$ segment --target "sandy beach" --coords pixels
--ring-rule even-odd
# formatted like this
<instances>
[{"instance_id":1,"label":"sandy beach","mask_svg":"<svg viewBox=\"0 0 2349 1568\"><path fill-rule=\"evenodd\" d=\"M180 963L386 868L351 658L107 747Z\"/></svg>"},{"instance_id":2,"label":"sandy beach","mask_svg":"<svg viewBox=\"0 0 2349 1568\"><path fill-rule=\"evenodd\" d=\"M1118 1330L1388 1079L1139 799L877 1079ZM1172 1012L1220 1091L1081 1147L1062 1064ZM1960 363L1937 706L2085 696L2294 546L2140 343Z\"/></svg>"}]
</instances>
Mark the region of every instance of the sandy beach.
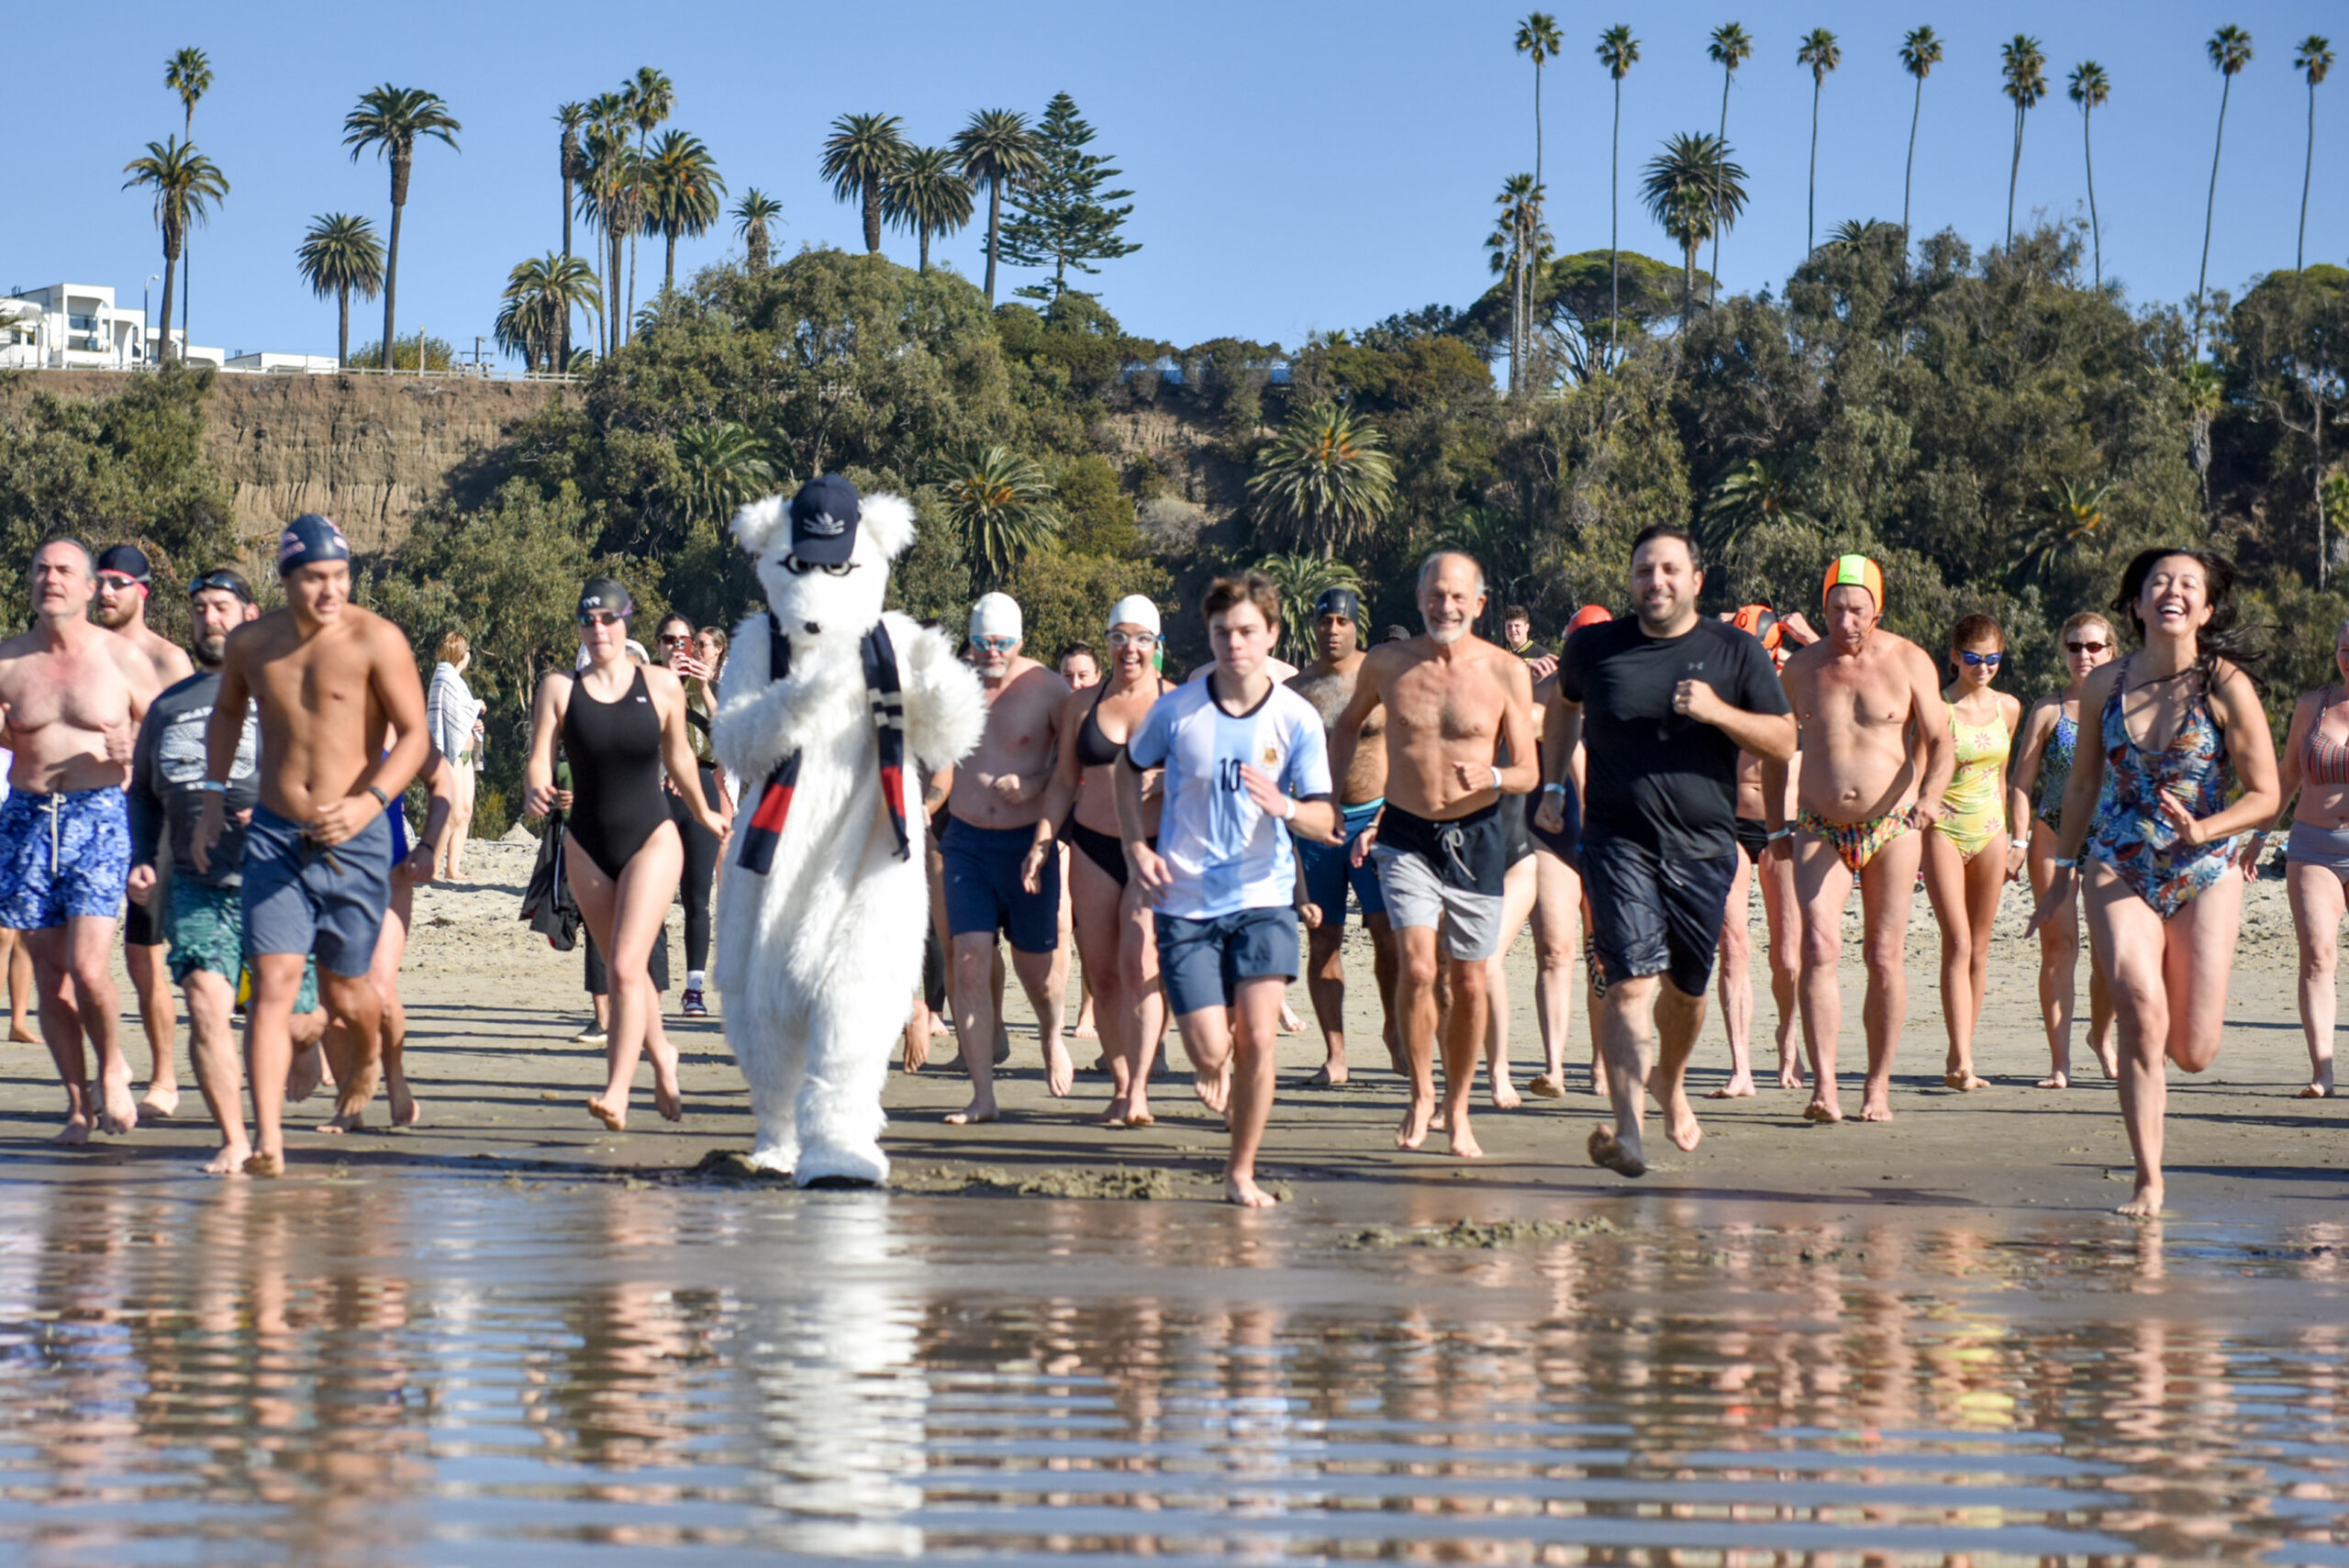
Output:
<instances>
[{"instance_id":1,"label":"sandy beach","mask_svg":"<svg viewBox=\"0 0 2349 1568\"><path fill-rule=\"evenodd\" d=\"M1799 1118L1805 1095L1768 1086L1750 1101L1699 1101L1705 1141L1685 1155L1651 1134L1652 1173L1633 1184L1587 1165L1580 1148L1601 1103L1585 1090L1589 1033L1577 998L1566 1097L1494 1113L1478 1089L1479 1162L1392 1148L1404 1087L1384 1066L1363 938L1351 936L1349 1008L1356 1080L1341 1089L1302 1087L1320 1051L1310 1031L1283 1040L1280 1091L1264 1159L1269 1182L1304 1208L1353 1208L1383 1190L1440 1197L1447 1213L1539 1213L1552 1201L1629 1192L1748 1203L2105 1210L2126 1196L2129 1155L2113 1091L2077 1043L2082 1082L2061 1093L2031 1086L2047 1070L2023 892L2011 886L2001 914L1977 1064L1993 1086L1968 1095L1943 1088L1935 928L1920 893L1909 937L1909 1005L1889 1126L1813 1127ZM411 1073L426 1108L423 1127L388 1131L379 1098L370 1130L338 1140L310 1130L328 1109L324 1095L299 1108L288 1153L299 1174L409 1165L480 1170L484 1163L670 1180L751 1140L747 1098L716 1019L668 1021L683 1055L687 1117L674 1125L654 1116L645 1072L628 1133L607 1134L583 1108L601 1077L601 1049L570 1043L585 1017L579 954L553 952L517 917L531 846L475 844L467 884L421 890L406 976ZM2168 1155L2172 1214L2286 1222L2334 1207L2349 1176L2340 1102L2294 1100L2307 1068L2294 1006L2294 937L2280 882L2249 889L2223 1050L2213 1072L2191 1080L2173 1070ZM927 1072L892 1074L885 1097L896 1185L907 1189L1211 1200L1224 1137L1180 1077L1163 1081L1154 1129L1114 1131L1095 1126L1108 1081L1081 1072L1074 1097L1056 1102L1045 1093L1032 1020L1014 999L1012 1062L997 1078L1007 1119L990 1128L948 1129L939 1119L965 1097L952 1036L939 1036ZM70 1156L45 1148L61 1100L41 1047L10 1047L0 1098L20 1175L55 1167L185 1163L191 1179L212 1134L184 1068L180 1116ZM1511 951L1512 1058L1522 1080L1539 1068L1530 935ZM1859 1063L1856 900L1847 957L1846 1106L1856 1113ZM1726 1081L1727 1046L1717 1017L1709 1018L1692 1077L1699 1094ZM1756 1004L1757 1070L1773 1062L1774 1010L1765 985ZM126 1018L134 1062L143 1072L145 1045ZM1081 1070L1098 1053L1091 1041L1074 1041ZM684 972L673 913L673 964ZM1310 1021L1301 984L1292 1004Z\"/></svg>"}]
</instances>

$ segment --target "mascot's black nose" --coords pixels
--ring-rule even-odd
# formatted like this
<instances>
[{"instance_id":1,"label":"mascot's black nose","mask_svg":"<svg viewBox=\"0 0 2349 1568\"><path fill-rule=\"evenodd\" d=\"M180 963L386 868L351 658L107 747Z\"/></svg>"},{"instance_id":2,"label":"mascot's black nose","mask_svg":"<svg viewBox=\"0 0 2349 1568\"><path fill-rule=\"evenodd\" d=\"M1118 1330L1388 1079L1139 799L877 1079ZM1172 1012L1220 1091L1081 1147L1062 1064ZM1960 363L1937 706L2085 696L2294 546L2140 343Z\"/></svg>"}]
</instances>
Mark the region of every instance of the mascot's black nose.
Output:
<instances>
[{"instance_id":1,"label":"mascot's black nose","mask_svg":"<svg viewBox=\"0 0 2349 1568\"><path fill-rule=\"evenodd\" d=\"M818 623L811 621L803 622L804 630L810 636L820 634L820 628Z\"/></svg>"}]
</instances>

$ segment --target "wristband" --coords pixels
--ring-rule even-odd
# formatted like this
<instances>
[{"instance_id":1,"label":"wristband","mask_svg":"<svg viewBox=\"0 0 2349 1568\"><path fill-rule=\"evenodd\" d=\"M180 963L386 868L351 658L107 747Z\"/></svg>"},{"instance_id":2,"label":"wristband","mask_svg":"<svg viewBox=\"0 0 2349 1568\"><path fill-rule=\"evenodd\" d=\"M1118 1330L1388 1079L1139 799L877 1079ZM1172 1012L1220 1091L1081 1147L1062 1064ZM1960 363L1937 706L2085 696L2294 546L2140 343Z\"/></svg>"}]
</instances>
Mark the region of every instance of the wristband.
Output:
<instances>
[{"instance_id":1,"label":"wristband","mask_svg":"<svg viewBox=\"0 0 2349 1568\"><path fill-rule=\"evenodd\" d=\"M1791 827L1782 827L1766 834L1765 842L1775 842L1792 837L1794 830Z\"/></svg>"},{"instance_id":2,"label":"wristband","mask_svg":"<svg viewBox=\"0 0 2349 1568\"><path fill-rule=\"evenodd\" d=\"M1298 802L1293 797L1283 796L1284 808L1281 815L1281 820L1285 822L1292 822L1297 811Z\"/></svg>"},{"instance_id":3,"label":"wristband","mask_svg":"<svg viewBox=\"0 0 2349 1568\"><path fill-rule=\"evenodd\" d=\"M1496 765L1491 767L1492 780L1492 787L1497 793L1502 789L1503 780L1503 770Z\"/></svg>"},{"instance_id":4,"label":"wristband","mask_svg":"<svg viewBox=\"0 0 2349 1568\"><path fill-rule=\"evenodd\" d=\"M1542 792L1545 795L1553 794L1563 796L1567 793L1566 787L1564 784L1553 782L1545 784Z\"/></svg>"},{"instance_id":5,"label":"wristband","mask_svg":"<svg viewBox=\"0 0 2349 1568\"><path fill-rule=\"evenodd\" d=\"M228 792L228 784L224 782L205 779L198 782L196 787L200 792L205 793L224 795Z\"/></svg>"},{"instance_id":6,"label":"wristband","mask_svg":"<svg viewBox=\"0 0 2349 1568\"><path fill-rule=\"evenodd\" d=\"M388 809L391 804L390 796L379 786L371 784L363 786L364 793L373 794L384 808Z\"/></svg>"}]
</instances>

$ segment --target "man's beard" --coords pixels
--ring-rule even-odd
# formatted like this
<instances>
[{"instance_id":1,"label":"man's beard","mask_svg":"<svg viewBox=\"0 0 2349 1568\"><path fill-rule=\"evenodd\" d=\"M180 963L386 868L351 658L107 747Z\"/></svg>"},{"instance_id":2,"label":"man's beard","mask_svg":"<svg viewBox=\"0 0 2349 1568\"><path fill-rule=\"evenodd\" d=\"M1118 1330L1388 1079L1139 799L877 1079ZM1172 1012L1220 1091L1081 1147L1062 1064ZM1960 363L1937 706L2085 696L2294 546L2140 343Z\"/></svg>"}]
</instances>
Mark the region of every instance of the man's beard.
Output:
<instances>
[{"instance_id":1,"label":"man's beard","mask_svg":"<svg viewBox=\"0 0 2349 1568\"><path fill-rule=\"evenodd\" d=\"M119 606L110 612L104 606L94 601L90 612L91 617L98 626L110 630L118 630L129 624L136 615L135 607L128 606Z\"/></svg>"},{"instance_id":2,"label":"man's beard","mask_svg":"<svg viewBox=\"0 0 2349 1568\"><path fill-rule=\"evenodd\" d=\"M197 663L207 671L220 668L225 657L225 638L198 638L191 644L191 651Z\"/></svg>"},{"instance_id":3,"label":"man's beard","mask_svg":"<svg viewBox=\"0 0 2349 1568\"><path fill-rule=\"evenodd\" d=\"M1442 629L1423 619L1423 625L1430 639L1439 646L1448 646L1457 643L1466 636L1469 630L1468 623L1464 619L1447 629Z\"/></svg>"}]
</instances>

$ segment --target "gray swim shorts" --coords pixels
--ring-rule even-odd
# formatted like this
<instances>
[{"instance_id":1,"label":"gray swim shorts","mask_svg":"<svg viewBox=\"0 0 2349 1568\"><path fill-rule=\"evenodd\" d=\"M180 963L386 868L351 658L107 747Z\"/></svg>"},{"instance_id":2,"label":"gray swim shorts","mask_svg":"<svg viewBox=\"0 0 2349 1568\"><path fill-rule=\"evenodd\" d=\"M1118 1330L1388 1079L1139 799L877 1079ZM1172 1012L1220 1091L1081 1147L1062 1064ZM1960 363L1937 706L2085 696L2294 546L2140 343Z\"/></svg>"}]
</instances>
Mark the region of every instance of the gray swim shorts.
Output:
<instances>
[{"instance_id":1,"label":"gray swim shorts","mask_svg":"<svg viewBox=\"0 0 2349 1568\"><path fill-rule=\"evenodd\" d=\"M1379 837L1373 849L1390 924L1396 930L1415 927L1442 929L1445 954L1457 961L1481 961L1499 951L1502 940L1502 881L1507 866L1505 827L1491 806L1455 821L1433 821L1402 811L1389 802L1380 821Z\"/></svg>"},{"instance_id":2,"label":"gray swim shorts","mask_svg":"<svg viewBox=\"0 0 2349 1568\"><path fill-rule=\"evenodd\" d=\"M307 839L300 827L257 805L249 828L241 870L245 952L248 957L291 953L314 954L319 967L341 977L357 978L368 973L389 901L392 842L387 813L372 816L368 826L350 840L328 848Z\"/></svg>"}]
</instances>

